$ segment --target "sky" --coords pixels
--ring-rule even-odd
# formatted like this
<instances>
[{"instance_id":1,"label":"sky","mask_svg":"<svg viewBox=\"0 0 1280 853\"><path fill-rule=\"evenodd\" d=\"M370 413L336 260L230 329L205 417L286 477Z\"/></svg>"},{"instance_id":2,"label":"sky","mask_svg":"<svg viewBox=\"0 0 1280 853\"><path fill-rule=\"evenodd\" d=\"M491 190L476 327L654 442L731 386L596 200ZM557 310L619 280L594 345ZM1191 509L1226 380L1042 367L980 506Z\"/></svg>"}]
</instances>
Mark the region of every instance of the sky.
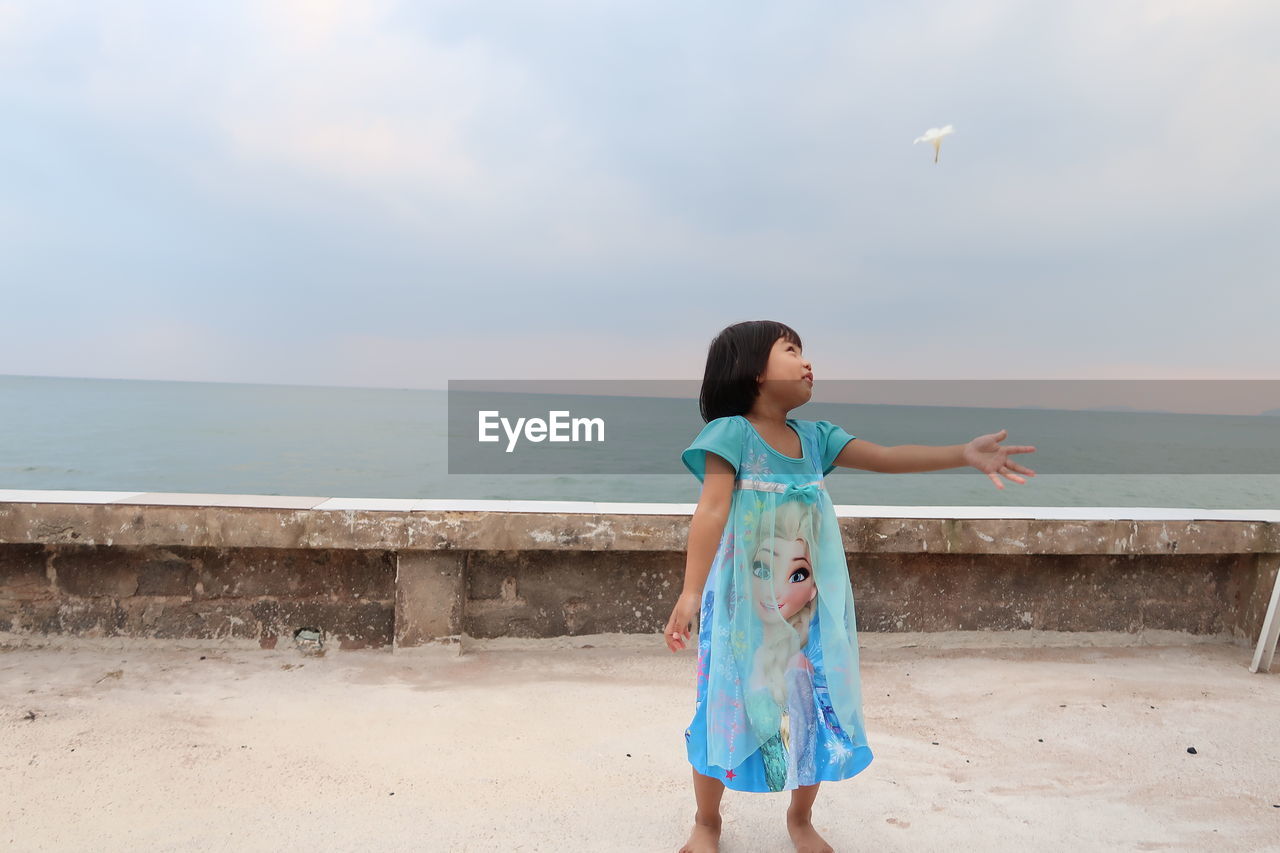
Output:
<instances>
[{"instance_id":1,"label":"sky","mask_svg":"<svg viewBox=\"0 0 1280 853\"><path fill-rule=\"evenodd\" d=\"M530 0L526 2L0 2L0 374L443 389L450 379L700 379L710 339L731 322L774 318L797 329L820 379L1280 379L1280 248L1280 112L1280 6L1272 2L909 2L872 4ZM918 135L951 123L938 163Z\"/></svg>"}]
</instances>

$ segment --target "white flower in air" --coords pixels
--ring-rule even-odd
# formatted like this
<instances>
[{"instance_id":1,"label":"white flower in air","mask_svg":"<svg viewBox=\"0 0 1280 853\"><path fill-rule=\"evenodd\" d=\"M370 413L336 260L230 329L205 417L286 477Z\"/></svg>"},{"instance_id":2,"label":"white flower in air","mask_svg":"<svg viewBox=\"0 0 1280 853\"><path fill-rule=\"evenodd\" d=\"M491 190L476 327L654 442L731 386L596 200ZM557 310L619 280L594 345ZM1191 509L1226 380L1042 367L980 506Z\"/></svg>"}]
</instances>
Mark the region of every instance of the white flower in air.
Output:
<instances>
[{"instance_id":1,"label":"white flower in air","mask_svg":"<svg viewBox=\"0 0 1280 853\"><path fill-rule=\"evenodd\" d=\"M920 137L914 140L913 144L921 142L932 142L935 150L935 163L937 163L940 150L941 141L943 137L954 132L953 125L947 125L941 128L930 128Z\"/></svg>"}]
</instances>

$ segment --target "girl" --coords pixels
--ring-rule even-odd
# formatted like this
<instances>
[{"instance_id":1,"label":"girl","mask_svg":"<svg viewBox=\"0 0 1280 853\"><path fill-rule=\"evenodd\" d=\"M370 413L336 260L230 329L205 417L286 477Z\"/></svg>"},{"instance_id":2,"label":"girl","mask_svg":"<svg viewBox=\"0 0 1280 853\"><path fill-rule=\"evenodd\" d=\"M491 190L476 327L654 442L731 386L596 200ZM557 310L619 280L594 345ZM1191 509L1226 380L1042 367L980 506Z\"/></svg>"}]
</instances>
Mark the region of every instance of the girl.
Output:
<instances>
[{"instance_id":1,"label":"girl","mask_svg":"<svg viewBox=\"0 0 1280 853\"><path fill-rule=\"evenodd\" d=\"M809 822L819 783L853 777L872 761L863 720L853 594L836 516L822 477L839 466L892 474L971 466L987 474L1001 490L1000 474L1019 484L1034 472L1007 459L1010 453L1035 452L1032 446L999 447L1005 431L978 437L964 445L884 447L856 438L832 422L791 419L787 413L811 399L814 373L795 331L776 321L755 321L728 326L711 343L699 401L705 427L680 458L703 486L691 523L684 587L665 629L665 641L673 652L685 648L695 613L699 614L697 697L693 721L684 733L697 804L693 831L680 853L717 850L721 824L719 805L725 788L751 792L792 791L786 824L798 851L832 851Z\"/></svg>"}]
</instances>

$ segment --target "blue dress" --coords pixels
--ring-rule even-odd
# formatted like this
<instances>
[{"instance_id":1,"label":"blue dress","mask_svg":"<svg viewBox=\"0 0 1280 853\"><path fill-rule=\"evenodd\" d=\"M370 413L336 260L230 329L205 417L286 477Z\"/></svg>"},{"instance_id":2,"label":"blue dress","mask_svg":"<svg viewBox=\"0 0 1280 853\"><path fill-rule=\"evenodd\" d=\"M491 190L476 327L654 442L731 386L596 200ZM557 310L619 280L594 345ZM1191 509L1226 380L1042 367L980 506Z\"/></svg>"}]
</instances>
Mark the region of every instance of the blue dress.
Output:
<instances>
[{"instance_id":1,"label":"blue dress","mask_svg":"<svg viewBox=\"0 0 1280 853\"><path fill-rule=\"evenodd\" d=\"M703 481L707 451L725 458L736 470L732 506L702 594L698 633L697 696L693 720L684 733L689 763L700 773L720 779L730 790L771 792L853 777L872 762L863 719L853 594L834 507L822 481L842 449L854 436L828 421L786 420L801 438L802 457L787 457L769 446L744 416L718 418L708 423L681 458L688 470Z\"/></svg>"}]
</instances>

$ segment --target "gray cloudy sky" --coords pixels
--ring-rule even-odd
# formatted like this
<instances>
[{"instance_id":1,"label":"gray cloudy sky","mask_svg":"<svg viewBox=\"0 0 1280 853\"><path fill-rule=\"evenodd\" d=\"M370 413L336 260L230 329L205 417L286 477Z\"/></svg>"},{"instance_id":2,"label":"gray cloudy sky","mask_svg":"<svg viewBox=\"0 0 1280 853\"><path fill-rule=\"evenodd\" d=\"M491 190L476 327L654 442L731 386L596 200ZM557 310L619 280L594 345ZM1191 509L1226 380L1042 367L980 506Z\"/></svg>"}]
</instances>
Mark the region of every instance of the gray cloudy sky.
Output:
<instances>
[{"instance_id":1,"label":"gray cloudy sky","mask_svg":"<svg viewBox=\"0 0 1280 853\"><path fill-rule=\"evenodd\" d=\"M587 2L0 2L0 280L4 301L0 373L435 388L457 378L700 378L708 340L728 323L772 317L797 328L820 378L1279 378L1280 171L1274 163L1280 141L1280 6L1272 2L904 2L895 4ZM938 165L917 135L950 122Z\"/></svg>"}]
</instances>

